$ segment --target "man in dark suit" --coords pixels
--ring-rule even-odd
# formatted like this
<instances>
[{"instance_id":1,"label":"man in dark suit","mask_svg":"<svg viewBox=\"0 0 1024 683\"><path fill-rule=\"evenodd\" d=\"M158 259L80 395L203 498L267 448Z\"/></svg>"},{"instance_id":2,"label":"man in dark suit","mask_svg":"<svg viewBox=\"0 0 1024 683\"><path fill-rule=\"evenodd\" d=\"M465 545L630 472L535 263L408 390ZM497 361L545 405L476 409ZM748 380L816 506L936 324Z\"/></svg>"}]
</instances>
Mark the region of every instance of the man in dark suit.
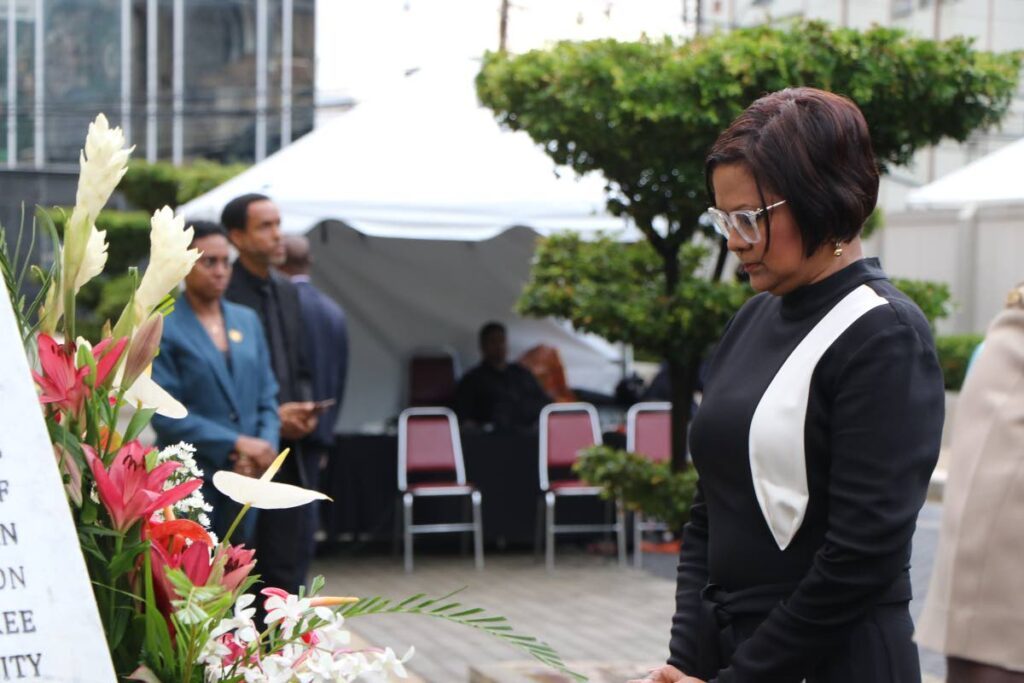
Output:
<instances>
[{"instance_id":1,"label":"man in dark suit","mask_svg":"<svg viewBox=\"0 0 1024 683\"><path fill-rule=\"evenodd\" d=\"M307 452L316 455L322 467L334 443L334 431L344 394L348 363L348 337L346 316L342 308L332 299L320 291L311 283L309 274L312 261L309 241L305 236L293 236L285 237L286 260L280 269L298 289L299 301L306 330L307 352L312 374L313 399L318 403L334 401L322 410L317 428L303 441Z\"/></svg>"},{"instance_id":2,"label":"man in dark suit","mask_svg":"<svg viewBox=\"0 0 1024 683\"><path fill-rule=\"evenodd\" d=\"M271 364L279 386L278 398L281 427L281 448L292 448L291 454L275 477L275 481L309 487L317 464L305 452L301 441L316 428L317 420L305 343L305 327L301 316L298 291L290 281L271 267L283 263L285 254L278 209L268 197L258 194L247 194L234 199L225 206L221 220L239 254L224 298L253 309L258 313L266 333ZM261 510L257 516L256 547L259 573L266 584L295 593L305 582L313 552L313 509L307 506L281 510Z\"/></svg>"}]
</instances>

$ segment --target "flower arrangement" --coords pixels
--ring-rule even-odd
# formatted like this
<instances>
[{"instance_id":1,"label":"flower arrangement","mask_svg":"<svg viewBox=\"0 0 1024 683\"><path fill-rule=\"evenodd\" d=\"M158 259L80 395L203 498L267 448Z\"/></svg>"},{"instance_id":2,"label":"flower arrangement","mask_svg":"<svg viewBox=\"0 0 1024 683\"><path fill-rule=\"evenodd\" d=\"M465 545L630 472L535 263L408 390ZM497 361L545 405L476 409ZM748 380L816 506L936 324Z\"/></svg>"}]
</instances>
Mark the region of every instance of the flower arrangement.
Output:
<instances>
[{"instance_id":1,"label":"flower arrangement","mask_svg":"<svg viewBox=\"0 0 1024 683\"><path fill-rule=\"evenodd\" d=\"M150 378L149 368L159 349L164 316L174 308L170 294L201 254L191 248L192 230L166 206L152 214L150 261L144 274L129 270L135 291L116 322L106 322L101 339L92 341L75 336L76 295L83 285L104 271L108 246L105 233L96 229L95 219L125 173L130 153L120 129L110 127L102 113L90 126L81 158L77 196L60 243L46 211L36 211L36 222L49 232L57 258L48 272L32 266L42 289L30 303L17 295L30 269L9 253L0 229L0 270L6 280L39 393L39 399L86 563L115 669L123 679L153 682L257 681L290 682L377 680L407 676L404 666L413 650L399 658L391 649L352 649L345 619L371 614L417 613L452 621L492 633L569 675L557 652L535 639L513 633L501 618L463 607L446 596L434 600L419 594L399 603L379 598L331 597L319 595L325 582L319 577L296 596L271 586L256 590L254 550L230 543L233 531L250 508L289 508L327 497L321 493L272 481L288 453L284 451L258 480L230 472L216 472L212 483L243 508L223 539L212 536L202 491L203 479L192 447L184 443L161 450L144 445L138 438L155 413L179 419L187 410ZM266 615L261 624L255 621L255 600L262 599Z\"/></svg>"}]
</instances>

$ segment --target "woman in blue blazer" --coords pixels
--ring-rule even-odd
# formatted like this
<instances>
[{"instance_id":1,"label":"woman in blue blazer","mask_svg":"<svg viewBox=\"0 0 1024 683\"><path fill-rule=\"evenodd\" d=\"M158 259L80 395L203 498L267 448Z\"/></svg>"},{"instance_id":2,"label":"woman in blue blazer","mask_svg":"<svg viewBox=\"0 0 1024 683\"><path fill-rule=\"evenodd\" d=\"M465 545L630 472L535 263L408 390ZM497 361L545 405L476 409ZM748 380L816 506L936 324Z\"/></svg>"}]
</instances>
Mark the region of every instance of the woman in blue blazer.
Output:
<instances>
[{"instance_id":1,"label":"woman in blue blazer","mask_svg":"<svg viewBox=\"0 0 1024 683\"><path fill-rule=\"evenodd\" d=\"M254 477L265 469L277 454L279 427L276 397L278 389L270 361L267 342L258 315L250 309L222 299L231 275L228 240L222 227L214 223L197 222L192 245L203 253L185 280L185 291L165 321L160 351L153 365L153 379L189 410L182 420L155 416L152 423L162 447L183 441L195 445L197 460L206 480L202 493L213 508L211 519L214 531L222 538L239 508L210 484L214 472L227 469ZM240 534L231 539L236 543L248 541L255 517L250 513Z\"/></svg>"}]
</instances>

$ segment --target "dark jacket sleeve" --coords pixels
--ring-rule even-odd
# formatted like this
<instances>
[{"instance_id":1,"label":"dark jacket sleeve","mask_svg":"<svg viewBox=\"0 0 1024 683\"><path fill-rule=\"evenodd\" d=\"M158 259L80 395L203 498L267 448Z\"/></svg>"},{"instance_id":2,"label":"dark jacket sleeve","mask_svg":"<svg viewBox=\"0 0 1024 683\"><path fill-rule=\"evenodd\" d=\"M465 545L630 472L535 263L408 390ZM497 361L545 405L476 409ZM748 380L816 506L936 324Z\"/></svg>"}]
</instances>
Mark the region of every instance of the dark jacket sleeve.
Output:
<instances>
[{"instance_id":1,"label":"dark jacket sleeve","mask_svg":"<svg viewBox=\"0 0 1024 683\"><path fill-rule=\"evenodd\" d=\"M707 553L708 525L707 512L701 485L698 481L689 521L684 527L677 574L676 610L672 620L669 663L685 673L697 671L696 647L701 592L708 582Z\"/></svg>"},{"instance_id":2,"label":"dark jacket sleeve","mask_svg":"<svg viewBox=\"0 0 1024 683\"><path fill-rule=\"evenodd\" d=\"M806 575L788 600L778 605L748 639L737 648L729 664L713 681L719 683L753 683L802 680L908 568L912 536L939 450L944 409L943 379L931 344L911 325L901 322L876 333L851 354L836 379L832 417L828 525L825 540Z\"/></svg>"}]
</instances>

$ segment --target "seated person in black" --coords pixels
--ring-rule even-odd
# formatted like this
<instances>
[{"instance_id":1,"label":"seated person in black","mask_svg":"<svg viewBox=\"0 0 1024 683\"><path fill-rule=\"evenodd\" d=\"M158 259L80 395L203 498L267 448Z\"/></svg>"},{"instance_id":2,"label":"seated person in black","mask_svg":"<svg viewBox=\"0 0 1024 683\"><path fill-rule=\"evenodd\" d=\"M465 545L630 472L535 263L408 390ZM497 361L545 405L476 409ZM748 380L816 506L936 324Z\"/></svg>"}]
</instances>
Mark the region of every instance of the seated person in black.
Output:
<instances>
[{"instance_id":1,"label":"seated person in black","mask_svg":"<svg viewBox=\"0 0 1024 683\"><path fill-rule=\"evenodd\" d=\"M530 428L536 424L541 410L550 400L533 375L521 365L507 360L507 336L505 326L496 322L489 322L479 332L479 342L482 359L480 363L463 375L458 384L455 401L455 409L464 428L480 428L501 431Z\"/></svg>"}]
</instances>

